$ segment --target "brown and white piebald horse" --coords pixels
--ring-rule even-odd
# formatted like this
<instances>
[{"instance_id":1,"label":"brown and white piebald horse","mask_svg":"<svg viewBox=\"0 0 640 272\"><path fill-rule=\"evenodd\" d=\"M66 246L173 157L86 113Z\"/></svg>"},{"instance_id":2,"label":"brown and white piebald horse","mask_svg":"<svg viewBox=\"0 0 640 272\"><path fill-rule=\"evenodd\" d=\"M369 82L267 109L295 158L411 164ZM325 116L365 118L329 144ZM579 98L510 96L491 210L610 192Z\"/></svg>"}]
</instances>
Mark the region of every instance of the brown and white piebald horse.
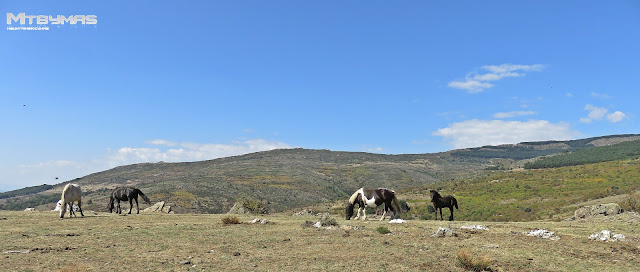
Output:
<instances>
[{"instance_id":1,"label":"brown and white piebald horse","mask_svg":"<svg viewBox=\"0 0 640 272\"><path fill-rule=\"evenodd\" d=\"M357 203L359 207L355 219L356 221L360 216L361 210L363 215L363 220L366 220L366 215L365 208L368 207L374 208L383 204L385 205L383 214L380 220L384 220L387 210L391 210L395 216L399 214L393 209L392 202L396 207L399 213L401 210L394 191L386 188L368 189L360 188L351 196L345 212L347 221L353 216L354 207Z\"/></svg>"}]
</instances>

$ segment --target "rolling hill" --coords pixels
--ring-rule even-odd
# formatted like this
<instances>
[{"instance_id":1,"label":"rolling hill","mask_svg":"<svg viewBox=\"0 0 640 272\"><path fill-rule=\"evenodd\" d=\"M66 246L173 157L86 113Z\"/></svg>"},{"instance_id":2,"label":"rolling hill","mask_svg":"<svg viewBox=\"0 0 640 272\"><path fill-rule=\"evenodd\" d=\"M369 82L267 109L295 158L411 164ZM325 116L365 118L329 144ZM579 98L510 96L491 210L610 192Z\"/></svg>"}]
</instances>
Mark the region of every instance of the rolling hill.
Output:
<instances>
[{"instance_id":1,"label":"rolling hill","mask_svg":"<svg viewBox=\"0 0 640 272\"><path fill-rule=\"evenodd\" d=\"M566 141L529 142L511 145L492 146L455 150L443 153L390 155L322 150L296 149L283 149L197 162L173 163L146 163L122 166L71 180L83 186L85 209L104 211L111 190L118 186L129 185L139 187L154 201L168 201L181 213L226 213L241 196L266 202L270 210L275 212L299 208L321 203L332 203L346 198L359 187L385 187L397 189L422 188L431 184L459 184L463 181L486 176L507 170L522 167L525 163L560 154L568 154L597 147L614 147L619 144L640 145L640 135L613 135L594 138ZM23 189L0 194L0 209L16 210L37 206L42 210L52 209L59 196L63 183L51 187L41 186L27 190ZM530 172L535 180L536 172Z\"/></svg>"}]
</instances>

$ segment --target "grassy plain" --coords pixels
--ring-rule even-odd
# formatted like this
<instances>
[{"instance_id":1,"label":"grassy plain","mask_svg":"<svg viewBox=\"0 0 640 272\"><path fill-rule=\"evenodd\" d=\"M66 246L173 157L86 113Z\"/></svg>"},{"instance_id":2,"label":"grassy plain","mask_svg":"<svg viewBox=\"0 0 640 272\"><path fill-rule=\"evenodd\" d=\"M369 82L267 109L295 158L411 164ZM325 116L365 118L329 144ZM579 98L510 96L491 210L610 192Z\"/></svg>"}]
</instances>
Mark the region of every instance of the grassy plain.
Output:
<instances>
[{"instance_id":1,"label":"grassy plain","mask_svg":"<svg viewBox=\"0 0 640 272\"><path fill-rule=\"evenodd\" d=\"M227 225L222 223L223 214L185 214L163 215L158 214L120 215L87 212L84 218L58 219L55 212L18 212L0 211L0 271L328 271L366 270L375 271L465 271L455 265L456 252L467 248L472 256L483 256L492 260L491 268L498 271L640 271L640 228L636 225L617 222L590 223L570 222L479 222L410 220L405 224L389 224L384 221L347 221L341 218L336 218L340 226L327 230L303 226L306 221L314 221L319 218L310 216L296 217L283 214L260 216L269 220L268 224L248 224L255 216L238 216L243 224ZM628 238L623 242L590 241L587 236L605 229L624 234ZM527 236L523 233L539 228L555 231L561 240L554 241ZM435 238L430 236L440 227L448 227L458 230L458 237ZM488 231L461 231L459 226L479 223L490 227ZM392 232L383 236L375 230L382 225Z\"/></svg>"}]
</instances>

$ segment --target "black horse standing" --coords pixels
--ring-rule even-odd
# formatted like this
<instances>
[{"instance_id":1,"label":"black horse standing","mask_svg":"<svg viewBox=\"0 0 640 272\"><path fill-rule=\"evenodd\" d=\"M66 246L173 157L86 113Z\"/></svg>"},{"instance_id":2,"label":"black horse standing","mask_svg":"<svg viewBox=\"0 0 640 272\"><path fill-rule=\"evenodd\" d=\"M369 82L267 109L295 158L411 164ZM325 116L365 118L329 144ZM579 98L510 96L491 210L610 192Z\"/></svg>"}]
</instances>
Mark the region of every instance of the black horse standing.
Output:
<instances>
[{"instance_id":1,"label":"black horse standing","mask_svg":"<svg viewBox=\"0 0 640 272\"><path fill-rule=\"evenodd\" d=\"M449 221L453 221L453 207L455 206L456 209L458 209L457 201L454 197L450 195L443 197L436 191L434 190L430 190L431 200L434 206L435 210L435 218L437 221L438 209L440 210L440 214L441 220L444 220L442 214L442 208L447 206L450 210L450 214Z\"/></svg>"},{"instance_id":2,"label":"black horse standing","mask_svg":"<svg viewBox=\"0 0 640 272\"><path fill-rule=\"evenodd\" d=\"M116 213L122 214L122 211L120 205L120 201L129 201L130 207L129 214L131 214L132 208L132 203L135 199L137 210L138 215L139 214L138 195L142 197L145 203L150 204L151 203L148 197L142 193L142 191L136 188L132 187L120 187L115 189L112 193L110 197L110 201L108 207L111 214L114 208L114 200L118 201L117 202L117 206Z\"/></svg>"}]
</instances>

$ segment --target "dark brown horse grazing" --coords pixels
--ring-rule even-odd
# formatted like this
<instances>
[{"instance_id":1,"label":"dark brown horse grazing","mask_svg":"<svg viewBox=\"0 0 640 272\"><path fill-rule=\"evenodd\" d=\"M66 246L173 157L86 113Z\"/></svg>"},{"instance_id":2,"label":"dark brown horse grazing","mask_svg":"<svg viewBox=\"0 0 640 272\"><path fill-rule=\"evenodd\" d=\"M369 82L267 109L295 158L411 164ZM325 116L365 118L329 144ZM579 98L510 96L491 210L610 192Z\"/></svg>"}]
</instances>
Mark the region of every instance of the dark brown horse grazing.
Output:
<instances>
[{"instance_id":1,"label":"dark brown horse grazing","mask_svg":"<svg viewBox=\"0 0 640 272\"><path fill-rule=\"evenodd\" d=\"M368 189L360 188L350 197L349 202L345 210L346 220L350 220L353 215L354 207L357 203L359 207L355 219L358 220L361 210L363 214L363 220L366 220L366 215L365 208L370 207L374 208L380 205L385 204L384 212L380 220L383 220L386 214L387 210L391 210L397 217L397 214L392 205L392 201L400 213L401 210L394 192L395 191L384 188L374 189Z\"/></svg>"},{"instance_id":2,"label":"dark brown horse grazing","mask_svg":"<svg viewBox=\"0 0 640 272\"><path fill-rule=\"evenodd\" d=\"M450 214L449 221L453 221L453 213L454 215L453 209L454 205L457 210L458 208L457 201L454 197L450 195L443 197L436 191L434 190L430 190L431 200L434 206L435 210L435 218L437 221L438 209L440 210L440 214L441 220L444 220L442 214L442 208L447 206L450 210Z\"/></svg>"},{"instance_id":3,"label":"dark brown horse grazing","mask_svg":"<svg viewBox=\"0 0 640 272\"><path fill-rule=\"evenodd\" d=\"M110 213L114 210L114 200L118 201L117 202L117 206L116 213L122 214L122 211L120 205L120 201L129 201L130 207L129 214L131 214L132 208L132 201L135 200L137 209L137 212L139 215L138 196L142 197L145 203L152 204L151 203L148 197L142 193L142 191L136 188L132 187L119 187L112 192L108 206Z\"/></svg>"}]
</instances>

